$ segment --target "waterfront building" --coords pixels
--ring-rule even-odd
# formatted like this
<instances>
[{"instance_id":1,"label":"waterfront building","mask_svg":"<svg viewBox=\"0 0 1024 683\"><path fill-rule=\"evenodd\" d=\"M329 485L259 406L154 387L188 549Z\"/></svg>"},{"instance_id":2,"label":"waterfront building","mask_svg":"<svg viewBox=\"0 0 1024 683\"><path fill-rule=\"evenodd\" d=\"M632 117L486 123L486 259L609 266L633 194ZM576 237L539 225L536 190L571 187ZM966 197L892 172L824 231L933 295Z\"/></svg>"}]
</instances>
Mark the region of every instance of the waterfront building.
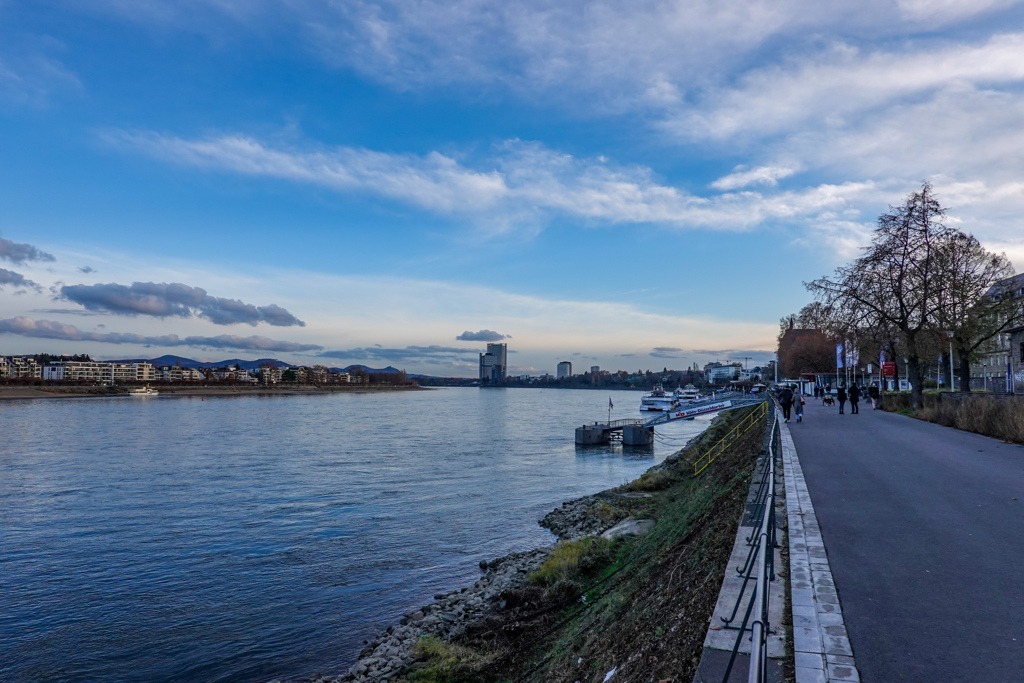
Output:
<instances>
[{"instance_id":1,"label":"waterfront building","mask_svg":"<svg viewBox=\"0 0 1024 683\"><path fill-rule=\"evenodd\" d=\"M503 343L487 343L486 352L480 355L479 378L482 382L489 383L494 383L503 382L507 376L507 344Z\"/></svg>"},{"instance_id":2,"label":"waterfront building","mask_svg":"<svg viewBox=\"0 0 1024 683\"><path fill-rule=\"evenodd\" d=\"M567 378L572 376L572 363L569 361L562 361L557 364L556 375L557 379Z\"/></svg>"},{"instance_id":3,"label":"waterfront building","mask_svg":"<svg viewBox=\"0 0 1024 683\"><path fill-rule=\"evenodd\" d=\"M279 368L271 365L272 366L262 367L258 369L260 381L264 384L275 384L281 382L282 380L283 371Z\"/></svg>"},{"instance_id":4,"label":"waterfront building","mask_svg":"<svg viewBox=\"0 0 1024 683\"><path fill-rule=\"evenodd\" d=\"M98 383L109 383L113 381L113 364L104 362L90 361L79 361L61 360L46 364L43 369L42 379L49 381L84 381Z\"/></svg>"},{"instance_id":5,"label":"waterfront building","mask_svg":"<svg viewBox=\"0 0 1024 683\"><path fill-rule=\"evenodd\" d=\"M6 377L13 379L40 379L42 375L41 371L41 367L33 358L15 356L6 358Z\"/></svg>"},{"instance_id":6,"label":"waterfront building","mask_svg":"<svg viewBox=\"0 0 1024 683\"><path fill-rule=\"evenodd\" d=\"M596 366L591 366L590 371L592 373L596 374L600 373L600 367L595 365Z\"/></svg>"},{"instance_id":7,"label":"waterfront building","mask_svg":"<svg viewBox=\"0 0 1024 683\"><path fill-rule=\"evenodd\" d=\"M738 362L728 363L721 363L716 361L705 365L704 372L707 381L712 384L725 383L739 379L743 369L742 364Z\"/></svg>"},{"instance_id":8,"label":"waterfront building","mask_svg":"<svg viewBox=\"0 0 1024 683\"><path fill-rule=\"evenodd\" d=\"M0 378L10 378L10 363L9 359L5 356L0 356Z\"/></svg>"},{"instance_id":9,"label":"waterfront building","mask_svg":"<svg viewBox=\"0 0 1024 683\"><path fill-rule=\"evenodd\" d=\"M163 366L160 370L160 378L166 381L174 382L187 381L199 381L204 380L206 376L204 372L200 370L192 368L183 368L179 366Z\"/></svg>"}]
</instances>

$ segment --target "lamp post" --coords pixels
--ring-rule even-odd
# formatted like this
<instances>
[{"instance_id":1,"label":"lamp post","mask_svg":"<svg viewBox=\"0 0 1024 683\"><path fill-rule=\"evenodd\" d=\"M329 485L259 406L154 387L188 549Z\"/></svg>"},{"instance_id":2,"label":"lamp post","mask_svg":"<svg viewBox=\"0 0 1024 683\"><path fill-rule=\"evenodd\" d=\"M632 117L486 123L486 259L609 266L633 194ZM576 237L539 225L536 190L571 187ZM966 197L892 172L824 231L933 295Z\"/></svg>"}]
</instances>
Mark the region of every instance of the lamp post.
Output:
<instances>
[{"instance_id":1,"label":"lamp post","mask_svg":"<svg viewBox=\"0 0 1024 683\"><path fill-rule=\"evenodd\" d=\"M954 331L948 331L947 333L949 340L950 366L950 391L955 391L955 381L953 359L953 353L952 342L954 335Z\"/></svg>"}]
</instances>

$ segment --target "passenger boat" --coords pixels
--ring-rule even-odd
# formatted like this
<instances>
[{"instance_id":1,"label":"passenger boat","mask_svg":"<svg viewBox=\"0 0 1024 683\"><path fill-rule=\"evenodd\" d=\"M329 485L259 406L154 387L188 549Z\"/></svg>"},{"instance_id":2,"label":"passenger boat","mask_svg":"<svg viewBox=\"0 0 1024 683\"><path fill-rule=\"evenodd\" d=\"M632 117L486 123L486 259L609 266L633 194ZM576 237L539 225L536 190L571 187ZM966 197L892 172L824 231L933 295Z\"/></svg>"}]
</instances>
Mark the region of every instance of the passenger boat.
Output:
<instances>
[{"instance_id":1,"label":"passenger boat","mask_svg":"<svg viewBox=\"0 0 1024 683\"><path fill-rule=\"evenodd\" d=\"M691 384L689 384L684 387L675 389L674 396L678 403L691 403L701 399L700 392Z\"/></svg>"},{"instance_id":2,"label":"passenger boat","mask_svg":"<svg viewBox=\"0 0 1024 683\"><path fill-rule=\"evenodd\" d=\"M677 403L676 399L674 395L665 391L661 385L656 385L652 391L642 397L640 411L669 411L676 407Z\"/></svg>"},{"instance_id":3,"label":"passenger boat","mask_svg":"<svg viewBox=\"0 0 1024 683\"><path fill-rule=\"evenodd\" d=\"M158 396L159 394L158 390L153 389L147 385L145 387L130 389L127 394L132 397L147 397Z\"/></svg>"}]
</instances>

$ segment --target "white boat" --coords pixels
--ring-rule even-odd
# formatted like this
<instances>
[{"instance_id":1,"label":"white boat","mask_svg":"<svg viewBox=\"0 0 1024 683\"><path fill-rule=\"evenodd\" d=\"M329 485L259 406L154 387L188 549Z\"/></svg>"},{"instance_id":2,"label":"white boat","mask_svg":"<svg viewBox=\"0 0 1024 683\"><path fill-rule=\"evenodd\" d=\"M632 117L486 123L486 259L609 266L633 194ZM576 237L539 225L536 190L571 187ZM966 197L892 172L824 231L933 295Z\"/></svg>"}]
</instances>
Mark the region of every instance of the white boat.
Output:
<instances>
[{"instance_id":1,"label":"white boat","mask_svg":"<svg viewBox=\"0 0 1024 683\"><path fill-rule=\"evenodd\" d=\"M674 395L665 391L661 385L656 385L652 391L642 397L640 411L669 411L676 407L677 403L676 399Z\"/></svg>"},{"instance_id":2,"label":"white boat","mask_svg":"<svg viewBox=\"0 0 1024 683\"><path fill-rule=\"evenodd\" d=\"M700 400L700 392L691 384L689 384L685 387L677 388L673 394L679 404L690 403Z\"/></svg>"},{"instance_id":3,"label":"white boat","mask_svg":"<svg viewBox=\"0 0 1024 683\"><path fill-rule=\"evenodd\" d=\"M145 397L158 396L159 392L157 390L153 389L149 385L139 388L129 389L128 395L132 397Z\"/></svg>"}]
</instances>

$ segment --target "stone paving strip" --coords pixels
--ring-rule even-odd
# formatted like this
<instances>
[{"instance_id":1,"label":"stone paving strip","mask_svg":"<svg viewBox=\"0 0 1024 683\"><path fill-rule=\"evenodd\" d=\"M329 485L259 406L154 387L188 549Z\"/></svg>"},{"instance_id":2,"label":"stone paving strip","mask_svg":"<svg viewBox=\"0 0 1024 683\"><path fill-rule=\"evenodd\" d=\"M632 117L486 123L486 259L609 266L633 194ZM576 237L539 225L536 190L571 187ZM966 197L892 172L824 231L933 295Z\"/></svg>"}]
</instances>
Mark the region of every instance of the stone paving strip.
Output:
<instances>
[{"instance_id":1,"label":"stone paving strip","mask_svg":"<svg viewBox=\"0 0 1024 683\"><path fill-rule=\"evenodd\" d=\"M781 423L783 469L788 520L793 637L796 673L796 683L814 683L860 681L820 530L794 444L787 424Z\"/></svg>"}]
</instances>

